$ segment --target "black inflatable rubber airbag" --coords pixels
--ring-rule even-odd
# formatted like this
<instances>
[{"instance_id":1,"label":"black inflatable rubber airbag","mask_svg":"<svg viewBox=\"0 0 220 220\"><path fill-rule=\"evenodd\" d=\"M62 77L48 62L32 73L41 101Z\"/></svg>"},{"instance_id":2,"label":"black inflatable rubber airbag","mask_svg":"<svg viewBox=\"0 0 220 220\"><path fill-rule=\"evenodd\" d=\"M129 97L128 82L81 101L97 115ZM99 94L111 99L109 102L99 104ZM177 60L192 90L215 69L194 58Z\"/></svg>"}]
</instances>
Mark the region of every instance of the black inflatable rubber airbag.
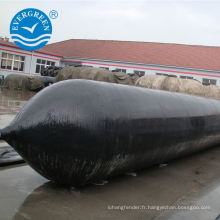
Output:
<instances>
[{"instance_id":1,"label":"black inflatable rubber airbag","mask_svg":"<svg viewBox=\"0 0 220 220\"><path fill-rule=\"evenodd\" d=\"M175 158L196 152L220 143L220 102L216 100L182 94L147 89L130 86L83 80L69 80L52 85L45 89L32 98L9 126L1 131L2 138L15 148L30 165L42 175L61 184L67 184L77 186L104 179L127 172L138 170Z\"/></svg>"},{"instance_id":2,"label":"black inflatable rubber airbag","mask_svg":"<svg viewBox=\"0 0 220 220\"><path fill-rule=\"evenodd\" d=\"M17 164L24 163L24 161L21 157L12 147L8 146L1 146L0 149L0 167L5 166Z\"/></svg>"}]
</instances>

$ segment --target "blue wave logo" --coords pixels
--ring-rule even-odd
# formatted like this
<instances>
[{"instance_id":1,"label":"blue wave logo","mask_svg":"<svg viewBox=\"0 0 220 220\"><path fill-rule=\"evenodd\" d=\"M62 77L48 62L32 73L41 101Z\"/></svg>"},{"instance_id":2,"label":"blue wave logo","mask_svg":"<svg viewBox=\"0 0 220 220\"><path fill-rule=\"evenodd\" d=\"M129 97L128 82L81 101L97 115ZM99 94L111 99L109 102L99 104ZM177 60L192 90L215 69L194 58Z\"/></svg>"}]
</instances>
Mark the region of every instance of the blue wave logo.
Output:
<instances>
[{"instance_id":1,"label":"blue wave logo","mask_svg":"<svg viewBox=\"0 0 220 220\"><path fill-rule=\"evenodd\" d=\"M52 33L52 26L50 20L46 14L40 10L33 8L28 8L18 12L13 18L10 25L10 31L11 37L14 43L21 48L27 50L36 50L41 48L46 45L51 37Z\"/></svg>"}]
</instances>

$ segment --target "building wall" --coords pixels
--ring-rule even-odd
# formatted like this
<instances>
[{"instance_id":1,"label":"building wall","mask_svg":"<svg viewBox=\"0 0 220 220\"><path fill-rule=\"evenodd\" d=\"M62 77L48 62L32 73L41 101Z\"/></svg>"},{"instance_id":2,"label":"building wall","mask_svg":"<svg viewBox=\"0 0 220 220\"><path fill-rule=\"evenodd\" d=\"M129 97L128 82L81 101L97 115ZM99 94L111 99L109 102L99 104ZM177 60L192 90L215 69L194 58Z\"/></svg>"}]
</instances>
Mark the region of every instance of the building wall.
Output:
<instances>
[{"instance_id":1,"label":"building wall","mask_svg":"<svg viewBox=\"0 0 220 220\"><path fill-rule=\"evenodd\" d=\"M60 65L60 58L54 56L38 53L37 52L25 51L21 49L13 48L4 46L0 46L0 75L3 75L5 78L8 74L17 73L15 74L30 75L41 75L38 73L36 73L36 69L37 59L38 59L55 62L55 65L58 66ZM22 71L13 70L3 69L1 68L2 54L3 52L15 55L25 56L24 65L24 70Z\"/></svg>"},{"instance_id":2,"label":"building wall","mask_svg":"<svg viewBox=\"0 0 220 220\"><path fill-rule=\"evenodd\" d=\"M197 80L201 82L205 79L210 79L216 81L216 85L220 86L220 71L203 70L190 68L172 67L159 65L145 64L140 64L128 62L110 61L89 59L77 58L65 58L61 60L60 58L55 56L33 52L7 46L0 45L0 65L3 51L6 53L20 55L25 57L25 63L23 71L17 71L5 69L0 68L0 75L6 76L9 74L13 73L29 75L41 75L35 72L37 63L37 59L55 62L55 65L65 67L63 66L74 64L81 64L85 66L101 67L105 68L109 68L110 71L117 69L122 69L126 70L126 73L134 73L134 71L144 71L144 75L157 74L163 74L171 76L172 75L178 77L192 77Z\"/></svg>"},{"instance_id":3,"label":"building wall","mask_svg":"<svg viewBox=\"0 0 220 220\"><path fill-rule=\"evenodd\" d=\"M216 80L216 85L220 85L220 71L201 70L197 69L190 68L172 67L164 66L160 65L144 64L129 63L123 62L103 61L103 60L82 59L76 58L78 59L67 59L67 58L62 60L61 65L64 66L67 64L69 65L72 62L77 63L81 62L82 65L85 66L102 67L109 68L110 71L117 69L126 69L126 73L134 73L134 71L144 71L146 76L147 75L154 74L160 75L158 74L165 74L171 76L171 75L179 77L192 77L197 80L203 83L203 79L207 79Z\"/></svg>"}]
</instances>

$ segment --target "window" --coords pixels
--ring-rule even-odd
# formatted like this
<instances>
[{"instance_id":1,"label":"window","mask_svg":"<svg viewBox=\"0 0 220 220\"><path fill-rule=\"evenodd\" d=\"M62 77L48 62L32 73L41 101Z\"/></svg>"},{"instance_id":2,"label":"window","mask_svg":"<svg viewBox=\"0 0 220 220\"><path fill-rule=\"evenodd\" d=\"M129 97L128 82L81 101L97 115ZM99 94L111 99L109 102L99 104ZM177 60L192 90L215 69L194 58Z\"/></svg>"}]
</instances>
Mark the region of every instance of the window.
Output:
<instances>
[{"instance_id":1,"label":"window","mask_svg":"<svg viewBox=\"0 0 220 220\"><path fill-rule=\"evenodd\" d=\"M104 69L109 70L109 68L107 67L98 67Z\"/></svg>"},{"instance_id":2,"label":"window","mask_svg":"<svg viewBox=\"0 0 220 220\"><path fill-rule=\"evenodd\" d=\"M203 78L202 84L205 85L216 85L217 80L213 79Z\"/></svg>"},{"instance_id":3,"label":"window","mask_svg":"<svg viewBox=\"0 0 220 220\"><path fill-rule=\"evenodd\" d=\"M12 54L2 52L1 63L1 69L5 69L19 71L24 71L24 65L25 57L23 56Z\"/></svg>"},{"instance_id":4,"label":"window","mask_svg":"<svg viewBox=\"0 0 220 220\"><path fill-rule=\"evenodd\" d=\"M134 74L136 74L141 77L142 76L146 75L145 74L145 71L142 71L134 70Z\"/></svg>"},{"instance_id":5,"label":"window","mask_svg":"<svg viewBox=\"0 0 220 220\"><path fill-rule=\"evenodd\" d=\"M180 76L180 78L185 79L195 79L193 77L187 76Z\"/></svg>"},{"instance_id":6,"label":"window","mask_svg":"<svg viewBox=\"0 0 220 220\"><path fill-rule=\"evenodd\" d=\"M88 65L83 65L83 67L92 67L94 66Z\"/></svg>"},{"instance_id":7,"label":"window","mask_svg":"<svg viewBox=\"0 0 220 220\"><path fill-rule=\"evenodd\" d=\"M117 68L111 72L122 72L126 73L126 69L122 69Z\"/></svg>"},{"instance_id":8,"label":"window","mask_svg":"<svg viewBox=\"0 0 220 220\"><path fill-rule=\"evenodd\" d=\"M41 73L46 67L51 66L55 66L55 62L47 60L37 59L36 66L35 74L36 73Z\"/></svg>"},{"instance_id":9,"label":"window","mask_svg":"<svg viewBox=\"0 0 220 220\"><path fill-rule=\"evenodd\" d=\"M156 75L165 76L177 78L177 76L172 74L158 73L156 73Z\"/></svg>"},{"instance_id":10,"label":"window","mask_svg":"<svg viewBox=\"0 0 220 220\"><path fill-rule=\"evenodd\" d=\"M168 77L172 77L177 78L177 76L175 75L169 74Z\"/></svg>"},{"instance_id":11,"label":"window","mask_svg":"<svg viewBox=\"0 0 220 220\"><path fill-rule=\"evenodd\" d=\"M155 74L157 75L164 76L168 76L168 74L158 73Z\"/></svg>"}]
</instances>

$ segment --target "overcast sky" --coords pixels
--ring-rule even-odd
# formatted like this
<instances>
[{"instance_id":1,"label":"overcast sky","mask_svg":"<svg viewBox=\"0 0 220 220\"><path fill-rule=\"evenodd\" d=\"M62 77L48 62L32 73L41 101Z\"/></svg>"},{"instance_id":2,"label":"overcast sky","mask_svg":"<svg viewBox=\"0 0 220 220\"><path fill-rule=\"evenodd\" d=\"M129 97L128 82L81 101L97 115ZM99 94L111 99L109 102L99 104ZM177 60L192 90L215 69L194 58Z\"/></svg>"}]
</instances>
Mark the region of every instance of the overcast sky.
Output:
<instances>
[{"instance_id":1,"label":"overcast sky","mask_svg":"<svg viewBox=\"0 0 220 220\"><path fill-rule=\"evenodd\" d=\"M220 1L195 1L184 0L180 1L176 0L170 1L163 0L159 1L135 0L96 0L58 1L9 1L11 0L4 1L0 0L0 36L6 36L10 37L9 32L9 27L12 17L19 11L23 9L32 7L37 8L43 11L48 15L50 11L54 9L58 11L59 15L57 19L52 20L53 30L53 35L49 43L70 39L93 39L116 40L137 41L173 43L220 46Z\"/></svg>"}]
</instances>

